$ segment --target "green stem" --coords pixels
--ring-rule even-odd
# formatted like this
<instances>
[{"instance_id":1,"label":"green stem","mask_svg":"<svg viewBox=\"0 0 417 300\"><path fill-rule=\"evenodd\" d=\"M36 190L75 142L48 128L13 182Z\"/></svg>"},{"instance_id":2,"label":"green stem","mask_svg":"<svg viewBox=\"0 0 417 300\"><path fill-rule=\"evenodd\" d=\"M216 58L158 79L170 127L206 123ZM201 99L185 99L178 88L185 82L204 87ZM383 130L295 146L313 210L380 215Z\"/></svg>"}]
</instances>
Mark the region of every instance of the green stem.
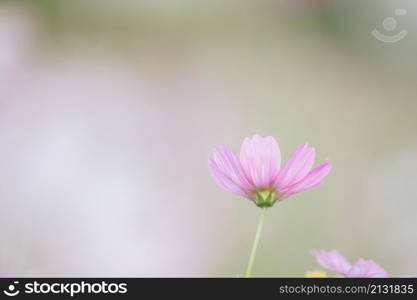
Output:
<instances>
[{"instance_id":1,"label":"green stem","mask_svg":"<svg viewBox=\"0 0 417 300\"><path fill-rule=\"evenodd\" d=\"M262 230L265 216L267 208L265 207L266 208L261 208L261 213L254 241L252 248L246 273L247 278L251 277L254 261L255 259L258 246Z\"/></svg>"}]
</instances>

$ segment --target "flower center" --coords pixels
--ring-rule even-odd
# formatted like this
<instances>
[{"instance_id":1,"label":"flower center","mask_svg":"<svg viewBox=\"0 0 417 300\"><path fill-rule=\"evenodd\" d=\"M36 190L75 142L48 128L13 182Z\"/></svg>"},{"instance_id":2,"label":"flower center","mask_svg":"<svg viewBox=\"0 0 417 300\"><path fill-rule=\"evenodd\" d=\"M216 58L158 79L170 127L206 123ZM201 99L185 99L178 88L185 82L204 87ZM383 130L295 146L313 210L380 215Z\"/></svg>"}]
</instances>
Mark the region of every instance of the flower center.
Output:
<instances>
[{"instance_id":1,"label":"flower center","mask_svg":"<svg viewBox=\"0 0 417 300\"><path fill-rule=\"evenodd\" d=\"M308 278L326 278L327 276L326 272L321 270L317 270L315 271L308 271L305 273L305 277Z\"/></svg>"}]
</instances>

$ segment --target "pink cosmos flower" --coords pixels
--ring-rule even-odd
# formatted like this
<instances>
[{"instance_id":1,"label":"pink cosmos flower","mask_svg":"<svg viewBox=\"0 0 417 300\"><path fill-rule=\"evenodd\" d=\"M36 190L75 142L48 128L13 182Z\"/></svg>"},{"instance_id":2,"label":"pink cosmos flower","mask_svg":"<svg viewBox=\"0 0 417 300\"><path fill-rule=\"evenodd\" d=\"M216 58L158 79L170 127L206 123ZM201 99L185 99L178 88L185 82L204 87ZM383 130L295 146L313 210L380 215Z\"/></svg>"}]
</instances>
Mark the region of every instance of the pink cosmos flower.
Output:
<instances>
[{"instance_id":1,"label":"pink cosmos flower","mask_svg":"<svg viewBox=\"0 0 417 300\"><path fill-rule=\"evenodd\" d=\"M388 273L372 260L358 259L352 266L337 250L332 250L327 252L323 250L319 251L315 250L311 250L310 253L315 257L317 261L322 267L340 274L343 277L350 277L357 278L362 277L383 278L388 277Z\"/></svg>"},{"instance_id":2,"label":"pink cosmos flower","mask_svg":"<svg viewBox=\"0 0 417 300\"><path fill-rule=\"evenodd\" d=\"M215 149L212 156L209 160L209 170L215 181L221 186L232 193L243 196L253 201L260 207L270 207L278 200L283 200L292 195L318 186L323 183L323 178L329 173L331 166L327 160L315 168L311 169L315 159L315 149L308 146L308 143L297 146L295 150L291 155L286 163L281 167L281 153L278 144L272 136L264 137L257 134L251 138L245 138L241 148L239 157L233 152L231 148L225 145L221 145Z\"/></svg>"}]
</instances>

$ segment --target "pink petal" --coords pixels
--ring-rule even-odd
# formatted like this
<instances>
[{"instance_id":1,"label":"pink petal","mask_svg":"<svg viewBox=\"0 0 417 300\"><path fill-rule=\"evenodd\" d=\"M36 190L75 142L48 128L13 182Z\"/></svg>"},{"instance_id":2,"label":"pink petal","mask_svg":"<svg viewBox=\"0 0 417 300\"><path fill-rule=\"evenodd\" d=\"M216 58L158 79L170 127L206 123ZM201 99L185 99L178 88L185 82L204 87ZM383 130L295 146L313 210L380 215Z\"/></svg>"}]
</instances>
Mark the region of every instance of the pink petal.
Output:
<instances>
[{"instance_id":1,"label":"pink petal","mask_svg":"<svg viewBox=\"0 0 417 300\"><path fill-rule=\"evenodd\" d=\"M376 263L372 260L369 260L359 259L351 268L345 275L347 276L345 277L377 278L384 278L388 277L388 275L386 271Z\"/></svg>"},{"instance_id":2,"label":"pink petal","mask_svg":"<svg viewBox=\"0 0 417 300\"><path fill-rule=\"evenodd\" d=\"M308 143L304 143L306 144L297 146L284 166L280 171L275 182L275 186L276 186L278 190L284 190L288 187L298 182L304 178L308 173L311 169L315 159L315 149L311 147L308 147Z\"/></svg>"},{"instance_id":3,"label":"pink petal","mask_svg":"<svg viewBox=\"0 0 417 300\"><path fill-rule=\"evenodd\" d=\"M290 186L289 190L279 199L282 200L291 195L310 189L318 186L322 184L322 179L329 173L331 169L331 165L329 164L328 160L325 160L322 164L318 166L309 172L302 180L291 187Z\"/></svg>"},{"instance_id":4,"label":"pink petal","mask_svg":"<svg viewBox=\"0 0 417 300\"><path fill-rule=\"evenodd\" d=\"M316 259L319 264L323 267L329 270L335 271L335 272L343 274L347 273L351 268L351 266L347 260L337 251L335 250L329 251L327 252L323 250L319 251L315 250L311 250L310 252Z\"/></svg>"},{"instance_id":5,"label":"pink petal","mask_svg":"<svg viewBox=\"0 0 417 300\"><path fill-rule=\"evenodd\" d=\"M252 186L247 178L237 157L229 147L225 145L221 145L213 151L213 157L209 159L209 169L212 176L217 183L224 188L229 191L235 194L247 196Z\"/></svg>"},{"instance_id":6,"label":"pink petal","mask_svg":"<svg viewBox=\"0 0 417 300\"><path fill-rule=\"evenodd\" d=\"M281 158L280 150L278 144L274 138L270 136L264 138L259 135L256 135L251 138L245 138L241 148L240 157L240 161L247 177L252 181L256 188L270 188L275 180L280 168Z\"/></svg>"}]
</instances>

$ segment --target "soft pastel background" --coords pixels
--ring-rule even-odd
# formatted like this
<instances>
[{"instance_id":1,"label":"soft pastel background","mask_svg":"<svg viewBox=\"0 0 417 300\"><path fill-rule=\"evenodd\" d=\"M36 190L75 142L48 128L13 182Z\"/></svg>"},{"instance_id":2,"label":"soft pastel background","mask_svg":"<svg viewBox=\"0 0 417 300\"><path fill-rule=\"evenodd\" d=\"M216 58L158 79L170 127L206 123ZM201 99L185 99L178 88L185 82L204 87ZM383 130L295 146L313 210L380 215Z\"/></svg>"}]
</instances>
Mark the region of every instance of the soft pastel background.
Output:
<instances>
[{"instance_id":1,"label":"soft pastel background","mask_svg":"<svg viewBox=\"0 0 417 300\"><path fill-rule=\"evenodd\" d=\"M417 5L416 1L236 0L189 1L135 0L54 0L22 1L0 1L0 272L20 276L236 276L244 273L260 210L250 202L228 193L216 185L207 172L207 158L214 147L223 142L238 150L244 137L258 133L277 137L285 159L297 144L308 141L316 147L319 161L329 156L334 167L324 186L299 194L272 208L268 213L254 271L257 276L303 276L305 271L320 268L307 251L311 249L338 249L352 261L360 257L376 259L392 276L417 274L417 81ZM394 44L381 43L370 34L374 28L390 36L404 29L410 31L406 39ZM390 15L397 19L398 27L392 32L385 31L381 22ZM407 16L394 16L395 8L407 8Z\"/></svg>"}]
</instances>

